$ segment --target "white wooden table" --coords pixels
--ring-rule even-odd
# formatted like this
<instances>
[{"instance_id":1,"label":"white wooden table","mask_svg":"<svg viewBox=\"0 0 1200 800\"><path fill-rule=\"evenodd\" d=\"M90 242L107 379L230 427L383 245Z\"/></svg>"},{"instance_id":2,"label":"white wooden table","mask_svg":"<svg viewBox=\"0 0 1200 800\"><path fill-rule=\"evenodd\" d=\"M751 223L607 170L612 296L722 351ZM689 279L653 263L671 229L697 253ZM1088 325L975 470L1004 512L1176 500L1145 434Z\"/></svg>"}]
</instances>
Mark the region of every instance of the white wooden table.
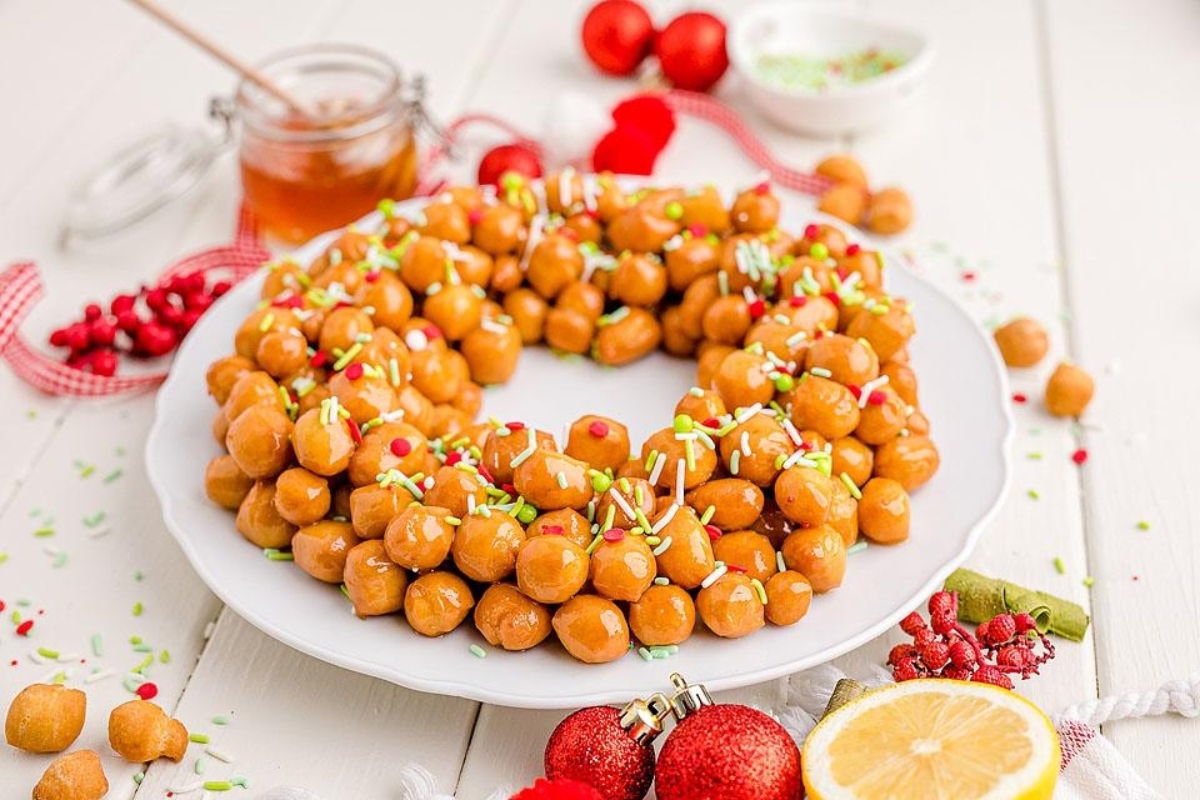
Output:
<instances>
[{"instance_id":1,"label":"white wooden table","mask_svg":"<svg viewBox=\"0 0 1200 800\"><path fill-rule=\"evenodd\" d=\"M1090 607L1095 624L1082 645L1064 643L1043 676L1020 687L1048 710L1114 691L1150 688L1200 668L1197 628L1200 515L1190 493L1200 376L1191 362L1200 345L1196 314L1200 241L1194 233L1199 159L1200 5L1184 0L1135 5L1119 0L1010 0L1006 3L875 0L860 5L929 31L941 51L926 95L910 115L875 136L844 142L806 142L746 114L784 158L802 166L842 146L860 155L877 182L903 184L916 199L919 220L905 240L932 275L983 322L1023 311L1049 324L1053 355L1035 374L1014 376L1014 388L1035 398L1051 362L1068 353L1098 375L1098 396L1081 429L1045 416L1034 403L1019 408L1014 492L971 560L972 567L1073 598ZM51 647L122 672L144 660L129 637L151 646L161 702L236 761L229 767L210 757L208 775L249 777L253 795L280 783L307 787L326 798L395 797L397 771L408 762L422 763L461 798L483 798L500 783L522 785L538 774L544 741L561 713L517 711L413 692L333 668L286 649L226 611L197 579L161 523L140 456L153 400L78 402L40 397L0 370L0 554L0 598L9 604L0 627L0 702L59 667L30 660L31 647ZM57 225L69 187L112 147L164 122L200 123L209 97L230 87L230 76L122 3L73 0L0 0L0 259L36 258L50 290L25 329L34 338L78 313L84 302L151 278L169 259L228 237L238 195L229 160L188 199L125 236L74 254L56 250ZM614 100L633 86L594 75L578 52L577 28L585 3L530 0L403 2L399 0L174 0L168 4L251 59L300 41L357 41L380 49L430 78L434 110L444 118L467 109L491 110L536 131L551 96L567 88ZM1168 797L1196 796L1200 725L1173 718L1115 723L1106 731L1141 773ZM754 168L714 132L686 122L660 165L665 178L745 181ZM162 798L168 788L191 780L197 745L182 764L155 763L138 789L133 768L105 755L114 798ZM90 685L91 715L79 744L103 751L106 709L129 696L118 678ZM46 762L0 747L0 795L23 798ZM849 670L882 661L892 640L884 638L839 660ZM16 639L8 617L13 609L36 621L33 639ZM1086 467L1073 466L1069 455L1082 444L1091 451ZM776 686L734 693L769 702ZM721 95L739 107L736 83L727 80ZM685 4L654 2L663 18ZM93 633L103 639L103 657L91 651ZM91 669L73 664L71 684ZM728 14L738 2L713 3Z\"/></svg>"}]
</instances>

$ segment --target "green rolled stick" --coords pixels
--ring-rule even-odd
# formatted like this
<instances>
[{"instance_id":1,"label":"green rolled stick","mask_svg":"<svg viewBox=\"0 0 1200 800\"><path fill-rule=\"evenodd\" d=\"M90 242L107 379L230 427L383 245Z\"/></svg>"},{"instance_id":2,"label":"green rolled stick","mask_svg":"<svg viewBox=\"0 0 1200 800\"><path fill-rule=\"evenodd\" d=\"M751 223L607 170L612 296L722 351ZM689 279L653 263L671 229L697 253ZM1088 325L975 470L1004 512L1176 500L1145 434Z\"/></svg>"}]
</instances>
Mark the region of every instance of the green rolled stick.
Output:
<instances>
[{"instance_id":1,"label":"green rolled stick","mask_svg":"<svg viewBox=\"0 0 1200 800\"><path fill-rule=\"evenodd\" d=\"M1033 617L1040 632L1049 633L1074 641L1082 641L1090 621L1084 609L1076 603L1042 592L1031 590L1003 580L988 577L967 569L957 569L945 582L945 590L957 592L959 599L959 619L973 623L982 623L1001 613L1028 613Z\"/></svg>"}]
</instances>

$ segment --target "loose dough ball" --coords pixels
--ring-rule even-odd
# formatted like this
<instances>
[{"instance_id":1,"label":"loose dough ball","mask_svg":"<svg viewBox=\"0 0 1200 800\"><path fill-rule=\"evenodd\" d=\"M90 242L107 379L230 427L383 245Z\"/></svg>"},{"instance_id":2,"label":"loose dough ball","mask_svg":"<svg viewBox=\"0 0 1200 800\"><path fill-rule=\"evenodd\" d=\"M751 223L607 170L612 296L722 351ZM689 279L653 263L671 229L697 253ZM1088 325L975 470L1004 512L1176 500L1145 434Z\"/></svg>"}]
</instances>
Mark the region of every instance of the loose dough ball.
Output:
<instances>
[{"instance_id":1,"label":"loose dough ball","mask_svg":"<svg viewBox=\"0 0 1200 800\"><path fill-rule=\"evenodd\" d=\"M1080 416L1090 403L1094 393L1094 382L1090 375L1080 367L1070 363L1064 362L1059 364L1050 377L1046 387L1044 400L1047 410L1052 414L1058 416Z\"/></svg>"},{"instance_id":2,"label":"loose dough ball","mask_svg":"<svg viewBox=\"0 0 1200 800\"><path fill-rule=\"evenodd\" d=\"M113 709L109 716L108 733L110 746L119 756L132 763L146 763L164 757L177 762L182 759L188 744L188 731L182 723L169 717L159 706L147 700L135 699L120 705Z\"/></svg>"},{"instance_id":3,"label":"loose dough ball","mask_svg":"<svg viewBox=\"0 0 1200 800\"><path fill-rule=\"evenodd\" d=\"M107 794L109 786L98 755L94 751L84 750L62 756L52 761L32 791L32 800L99 800Z\"/></svg>"},{"instance_id":4,"label":"loose dough ball","mask_svg":"<svg viewBox=\"0 0 1200 800\"><path fill-rule=\"evenodd\" d=\"M81 691L57 685L33 684L24 689L14 697L8 709L5 726L6 741L13 747L33 753L56 753L66 749L74 742L81 732L86 717L86 695Z\"/></svg>"},{"instance_id":5,"label":"loose dough ball","mask_svg":"<svg viewBox=\"0 0 1200 800\"><path fill-rule=\"evenodd\" d=\"M1043 326L1033 319L1022 317L1013 320L995 330L993 337L1005 363L1008 367L1023 368L1032 367L1039 363L1048 351L1049 345L1047 332Z\"/></svg>"}]
</instances>

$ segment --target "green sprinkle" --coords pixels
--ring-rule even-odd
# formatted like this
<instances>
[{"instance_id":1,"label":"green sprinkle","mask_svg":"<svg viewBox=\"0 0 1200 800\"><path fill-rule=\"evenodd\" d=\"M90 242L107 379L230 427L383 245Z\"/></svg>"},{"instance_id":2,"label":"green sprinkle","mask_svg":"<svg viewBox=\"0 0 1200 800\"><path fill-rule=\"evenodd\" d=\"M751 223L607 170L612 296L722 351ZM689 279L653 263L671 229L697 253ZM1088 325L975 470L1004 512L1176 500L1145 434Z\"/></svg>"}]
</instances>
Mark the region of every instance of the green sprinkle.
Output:
<instances>
[{"instance_id":1,"label":"green sprinkle","mask_svg":"<svg viewBox=\"0 0 1200 800\"><path fill-rule=\"evenodd\" d=\"M487 652L479 644L472 644L469 648L470 653L476 657L482 659L487 658Z\"/></svg>"},{"instance_id":2,"label":"green sprinkle","mask_svg":"<svg viewBox=\"0 0 1200 800\"><path fill-rule=\"evenodd\" d=\"M662 542L659 536L654 535L650 535L645 537L645 542L648 546L653 547L657 546Z\"/></svg>"},{"instance_id":3,"label":"green sprinkle","mask_svg":"<svg viewBox=\"0 0 1200 800\"><path fill-rule=\"evenodd\" d=\"M664 214L668 220L680 220L684 214L684 209L681 203L677 201L670 201L664 208Z\"/></svg>"},{"instance_id":4,"label":"green sprinkle","mask_svg":"<svg viewBox=\"0 0 1200 800\"><path fill-rule=\"evenodd\" d=\"M189 736L189 741L195 743L202 744L206 744L210 743L210 738L207 734L197 733L191 733Z\"/></svg>"},{"instance_id":5,"label":"green sprinkle","mask_svg":"<svg viewBox=\"0 0 1200 800\"><path fill-rule=\"evenodd\" d=\"M702 514L700 518L701 525L708 525L715 514L716 510L716 505L709 505Z\"/></svg>"},{"instance_id":6,"label":"green sprinkle","mask_svg":"<svg viewBox=\"0 0 1200 800\"><path fill-rule=\"evenodd\" d=\"M847 555L853 555L868 548L868 542L864 541L859 541L847 548Z\"/></svg>"},{"instance_id":7,"label":"green sprinkle","mask_svg":"<svg viewBox=\"0 0 1200 800\"><path fill-rule=\"evenodd\" d=\"M100 633L92 634L91 641L91 647L94 657L103 657L104 653L103 641Z\"/></svg>"},{"instance_id":8,"label":"green sprinkle","mask_svg":"<svg viewBox=\"0 0 1200 800\"><path fill-rule=\"evenodd\" d=\"M125 679L123 683L124 688L131 694L136 694L137 689L141 682L139 682L130 677Z\"/></svg>"},{"instance_id":9,"label":"green sprinkle","mask_svg":"<svg viewBox=\"0 0 1200 800\"><path fill-rule=\"evenodd\" d=\"M41 538L52 536L56 533L54 527L44 526L35 529L34 534L37 537L43 537Z\"/></svg>"},{"instance_id":10,"label":"green sprinkle","mask_svg":"<svg viewBox=\"0 0 1200 800\"><path fill-rule=\"evenodd\" d=\"M524 524L530 524L537 518L538 512L537 508L530 504L526 503L517 514L517 520Z\"/></svg>"},{"instance_id":11,"label":"green sprinkle","mask_svg":"<svg viewBox=\"0 0 1200 800\"><path fill-rule=\"evenodd\" d=\"M751 579L751 583L761 603L764 605L768 605L768 599L765 588L758 578Z\"/></svg>"},{"instance_id":12,"label":"green sprinkle","mask_svg":"<svg viewBox=\"0 0 1200 800\"><path fill-rule=\"evenodd\" d=\"M1060 557L1056 556L1053 561L1053 565L1057 573L1061 575L1065 574L1066 570L1064 560Z\"/></svg>"},{"instance_id":13,"label":"green sprinkle","mask_svg":"<svg viewBox=\"0 0 1200 800\"><path fill-rule=\"evenodd\" d=\"M344 583L339 585L339 589L343 595L346 599L350 599L350 597L348 589Z\"/></svg>"},{"instance_id":14,"label":"green sprinkle","mask_svg":"<svg viewBox=\"0 0 1200 800\"><path fill-rule=\"evenodd\" d=\"M91 476L95 472L96 468L94 465L87 465L82 468L80 473L80 477L85 479Z\"/></svg>"},{"instance_id":15,"label":"green sprinkle","mask_svg":"<svg viewBox=\"0 0 1200 800\"><path fill-rule=\"evenodd\" d=\"M462 520L460 518L453 516L447 516L443 519L449 524L453 526L457 526L462 524Z\"/></svg>"},{"instance_id":16,"label":"green sprinkle","mask_svg":"<svg viewBox=\"0 0 1200 800\"><path fill-rule=\"evenodd\" d=\"M214 716L211 720L212 724L219 726L225 726L229 724L229 718L223 715Z\"/></svg>"},{"instance_id":17,"label":"green sprinkle","mask_svg":"<svg viewBox=\"0 0 1200 800\"><path fill-rule=\"evenodd\" d=\"M206 761L202 756L196 759L194 766L194 770L195 774L200 775L204 774L206 770Z\"/></svg>"},{"instance_id":18,"label":"green sprinkle","mask_svg":"<svg viewBox=\"0 0 1200 800\"><path fill-rule=\"evenodd\" d=\"M92 529L105 520L107 514L103 511L99 511L89 516L84 517L82 521L85 526Z\"/></svg>"},{"instance_id":19,"label":"green sprinkle","mask_svg":"<svg viewBox=\"0 0 1200 800\"><path fill-rule=\"evenodd\" d=\"M145 773L140 771L133 775L133 780L137 785L141 785L145 777Z\"/></svg>"},{"instance_id":20,"label":"green sprinkle","mask_svg":"<svg viewBox=\"0 0 1200 800\"><path fill-rule=\"evenodd\" d=\"M334 371L339 371L343 369L352 362L355 357L363 350L363 344L359 342L355 342L342 356L335 361L334 366Z\"/></svg>"},{"instance_id":21,"label":"green sprinkle","mask_svg":"<svg viewBox=\"0 0 1200 800\"><path fill-rule=\"evenodd\" d=\"M597 534L586 549L586 552L589 556L593 554L598 547L602 544L604 540L602 534Z\"/></svg>"},{"instance_id":22,"label":"green sprinkle","mask_svg":"<svg viewBox=\"0 0 1200 800\"><path fill-rule=\"evenodd\" d=\"M1094 585L1095 581L1094 577L1090 575L1083 578L1082 583L1086 588L1090 588Z\"/></svg>"},{"instance_id":23,"label":"green sprinkle","mask_svg":"<svg viewBox=\"0 0 1200 800\"><path fill-rule=\"evenodd\" d=\"M132 645L139 645L143 643L143 638L137 635L130 636L129 643Z\"/></svg>"},{"instance_id":24,"label":"green sprinkle","mask_svg":"<svg viewBox=\"0 0 1200 800\"><path fill-rule=\"evenodd\" d=\"M263 552L265 557L269 560L276 561L294 561L294 554L287 552L282 552L274 548L265 548Z\"/></svg>"},{"instance_id":25,"label":"green sprinkle","mask_svg":"<svg viewBox=\"0 0 1200 800\"><path fill-rule=\"evenodd\" d=\"M1141 531L1147 531L1151 529L1151 526L1149 522L1144 520L1140 520L1136 525L1137 529Z\"/></svg>"},{"instance_id":26,"label":"green sprinkle","mask_svg":"<svg viewBox=\"0 0 1200 800\"><path fill-rule=\"evenodd\" d=\"M0 553L0 564L6 563L9 559L9 553Z\"/></svg>"},{"instance_id":27,"label":"green sprinkle","mask_svg":"<svg viewBox=\"0 0 1200 800\"><path fill-rule=\"evenodd\" d=\"M669 585L670 582L669 579L663 576L659 576L654 579L654 585L664 586Z\"/></svg>"},{"instance_id":28,"label":"green sprinkle","mask_svg":"<svg viewBox=\"0 0 1200 800\"><path fill-rule=\"evenodd\" d=\"M153 655L149 655L137 666L131 672L141 675L153 664L154 660Z\"/></svg>"},{"instance_id":29,"label":"green sprinkle","mask_svg":"<svg viewBox=\"0 0 1200 800\"><path fill-rule=\"evenodd\" d=\"M688 389L690 395L699 398L704 396L704 390L697 386L693 386Z\"/></svg>"},{"instance_id":30,"label":"green sprinkle","mask_svg":"<svg viewBox=\"0 0 1200 800\"><path fill-rule=\"evenodd\" d=\"M120 478L123 474L123 469L118 468L107 474L103 479L103 483L110 484Z\"/></svg>"},{"instance_id":31,"label":"green sprinkle","mask_svg":"<svg viewBox=\"0 0 1200 800\"><path fill-rule=\"evenodd\" d=\"M1043 460L1043 453L1039 451L1034 451L1027 454L1027 458L1031 460Z\"/></svg>"},{"instance_id":32,"label":"green sprinkle","mask_svg":"<svg viewBox=\"0 0 1200 800\"><path fill-rule=\"evenodd\" d=\"M259 332L267 332L275 322L275 313L267 313L260 321L258 328Z\"/></svg>"},{"instance_id":33,"label":"green sprinkle","mask_svg":"<svg viewBox=\"0 0 1200 800\"><path fill-rule=\"evenodd\" d=\"M59 651L43 647L39 647L36 652L43 657L51 660L57 659L60 655Z\"/></svg>"},{"instance_id":34,"label":"green sprinkle","mask_svg":"<svg viewBox=\"0 0 1200 800\"><path fill-rule=\"evenodd\" d=\"M134 646L133 647L134 652L143 653L152 653L154 649L151 645L145 643L141 643Z\"/></svg>"},{"instance_id":35,"label":"green sprinkle","mask_svg":"<svg viewBox=\"0 0 1200 800\"><path fill-rule=\"evenodd\" d=\"M795 382L792 376L787 374L780 374L774 381L776 390L780 392L789 392L794 388Z\"/></svg>"},{"instance_id":36,"label":"green sprinkle","mask_svg":"<svg viewBox=\"0 0 1200 800\"><path fill-rule=\"evenodd\" d=\"M827 247L824 243L816 242L810 248L809 255L813 258L822 261L829 257L829 252Z\"/></svg>"},{"instance_id":37,"label":"green sprinkle","mask_svg":"<svg viewBox=\"0 0 1200 800\"><path fill-rule=\"evenodd\" d=\"M644 466L645 470L648 472L652 472L655 465L659 457L659 453L656 449L652 449L649 454Z\"/></svg>"},{"instance_id":38,"label":"green sprinkle","mask_svg":"<svg viewBox=\"0 0 1200 800\"><path fill-rule=\"evenodd\" d=\"M171 660L170 652L164 648L159 655L159 659L160 663L165 664L169 664Z\"/></svg>"},{"instance_id":39,"label":"green sprinkle","mask_svg":"<svg viewBox=\"0 0 1200 800\"><path fill-rule=\"evenodd\" d=\"M1036 500L1040 499L1040 495L1039 492L1033 489L1029 489L1027 492L1028 497L1031 499Z\"/></svg>"},{"instance_id":40,"label":"green sprinkle","mask_svg":"<svg viewBox=\"0 0 1200 800\"><path fill-rule=\"evenodd\" d=\"M694 420L688 415L684 414L680 414L675 416L673 423L673 428L676 433L687 433L692 431L694 427Z\"/></svg>"},{"instance_id":41,"label":"green sprinkle","mask_svg":"<svg viewBox=\"0 0 1200 800\"><path fill-rule=\"evenodd\" d=\"M139 601L134 604L132 608L132 612L133 616L141 616L143 612L144 608L143 603Z\"/></svg>"},{"instance_id":42,"label":"green sprinkle","mask_svg":"<svg viewBox=\"0 0 1200 800\"><path fill-rule=\"evenodd\" d=\"M843 471L839 477L841 481L855 500L862 500L862 495L861 491L859 488L848 474L849 473Z\"/></svg>"},{"instance_id":43,"label":"green sprinkle","mask_svg":"<svg viewBox=\"0 0 1200 800\"><path fill-rule=\"evenodd\" d=\"M234 789L234 784L230 781L207 781L203 784L202 788L207 791L228 791Z\"/></svg>"}]
</instances>

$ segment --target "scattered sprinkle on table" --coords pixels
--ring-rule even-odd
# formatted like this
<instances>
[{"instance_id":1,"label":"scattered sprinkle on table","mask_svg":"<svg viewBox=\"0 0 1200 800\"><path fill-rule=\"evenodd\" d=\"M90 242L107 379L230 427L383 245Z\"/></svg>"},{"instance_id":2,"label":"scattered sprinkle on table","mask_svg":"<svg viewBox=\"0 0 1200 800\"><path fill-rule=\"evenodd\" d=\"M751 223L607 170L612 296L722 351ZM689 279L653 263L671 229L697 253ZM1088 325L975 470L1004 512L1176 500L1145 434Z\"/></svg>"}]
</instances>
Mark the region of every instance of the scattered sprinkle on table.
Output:
<instances>
[{"instance_id":1,"label":"scattered sprinkle on table","mask_svg":"<svg viewBox=\"0 0 1200 800\"><path fill-rule=\"evenodd\" d=\"M1027 492L1028 497L1031 499L1036 500L1040 499L1040 494L1037 490L1033 489L1029 489Z\"/></svg>"},{"instance_id":2,"label":"scattered sprinkle on table","mask_svg":"<svg viewBox=\"0 0 1200 800\"><path fill-rule=\"evenodd\" d=\"M1054 568L1059 575L1065 574L1066 570L1064 562L1061 557L1056 556L1053 561Z\"/></svg>"},{"instance_id":3,"label":"scattered sprinkle on table","mask_svg":"<svg viewBox=\"0 0 1200 800\"><path fill-rule=\"evenodd\" d=\"M1145 520L1140 520L1136 525L1137 529L1141 531L1147 531L1151 529L1151 526L1149 522Z\"/></svg>"},{"instance_id":4,"label":"scattered sprinkle on table","mask_svg":"<svg viewBox=\"0 0 1200 800\"><path fill-rule=\"evenodd\" d=\"M1072 453L1071 460L1077 465L1083 465L1088 460L1089 454L1085 448L1079 448Z\"/></svg>"},{"instance_id":5,"label":"scattered sprinkle on table","mask_svg":"<svg viewBox=\"0 0 1200 800\"><path fill-rule=\"evenodd\" d=\"M1090 575L1083 578L1082 582L1085 587L1090 588L1094 585L1095 581L1094 577Z\"/></svg>"},{"instance_id":6,"label":"scattered sprinkle on table","mask_svg":"<svg viewBox=\"0 0 1200 800\"><path fill-rule=\"evenodd\" d=\"M483 659L487 657L487 653L480 645L476 644L471 644L469 650L473 656L478 658Z\"/></svg>"},{"instance_id":7,"label":"scattered sprinkle on table","mask_svg":"<svg viewBox=\"0 0 1200 800\"><path fill-rule=\"evenodd\" d=\"M123 475L123 469L117 468L110 472L103 479L104 484L111 484Z\"/></svg>"}]
</instances>

